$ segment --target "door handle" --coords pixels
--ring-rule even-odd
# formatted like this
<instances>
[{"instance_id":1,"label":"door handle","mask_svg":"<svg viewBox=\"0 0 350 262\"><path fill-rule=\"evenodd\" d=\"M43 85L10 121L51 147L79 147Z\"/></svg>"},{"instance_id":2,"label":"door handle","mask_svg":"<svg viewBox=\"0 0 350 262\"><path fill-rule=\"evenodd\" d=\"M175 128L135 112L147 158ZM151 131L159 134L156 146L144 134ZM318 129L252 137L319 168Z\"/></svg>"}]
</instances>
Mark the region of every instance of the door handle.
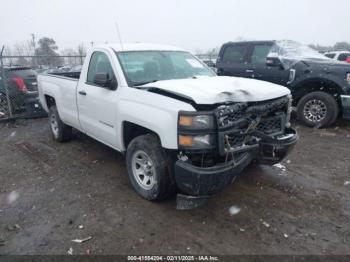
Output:
<instances>
[{"instance_id":1,"label":"door handle","mask_svg":"<svg viewBox=\"0 0 350 262\"><path fill-rule=\"evenodd\" d=\"M248 69L244 71L246 71L246 73L254 73L254 70Z\"/></svg>"},{"instance_id":2,"label":"door handle","mask_svg":"<svg viewBox=\"0 0 350 262\"><path fill-rule=\"evenodd\" d=\"M77 92L81 95L87 96L86 95L88 94L84 91L81 91Z\"/></svg>"}]
</instances>

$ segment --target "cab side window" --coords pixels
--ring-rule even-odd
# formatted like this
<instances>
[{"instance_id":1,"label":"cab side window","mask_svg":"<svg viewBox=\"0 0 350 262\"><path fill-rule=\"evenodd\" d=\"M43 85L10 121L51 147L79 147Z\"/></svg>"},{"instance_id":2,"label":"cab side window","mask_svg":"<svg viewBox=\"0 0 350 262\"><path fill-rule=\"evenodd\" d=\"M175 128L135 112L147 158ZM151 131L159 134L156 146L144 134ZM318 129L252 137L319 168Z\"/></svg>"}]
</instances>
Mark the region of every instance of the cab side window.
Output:
<instances>
[{"instance_id":1,"label":"cab side window","mask_svg":"<svg viewBox=\"0 0 350 262\"><path fill-rule=\"evenodd\" d=\"M273 45L267 44L259 44L261 45L256 45L254 46L251 58L251 63L254 64L266 64L266 60L267 56L269 53L272 46Z\"/></svg>"},{"instance_id":2,"label":"cab side window","mask_svg":"<svg viewBox=\"0 0 350 262\"><path fill-rule=\"evenodd\" d=\"M246 45L229 45L231 46L227 46L224 51L222 61L228 63L244 63L245 61L245 57L248 49Z\"/></svg>"},{"instance_id":3,"label":"cab side window","mask_svg":"<svg viewBox=\"0 0 350 262\"><path fill-rule=\"evenodd\" d=\"M115 82L116 78L113 69L109 60L106 54L102 52L98 51L97 51L92 54L89 65L87 77L87 84L97 85L94 82L95 75L99 73L106 73L109 80L114 80Z\"/></svg>"},{"instance_id":4,"label":"cab side window","mask_svg":"<svg viewBox=\"0 0 350 262\"><path fill-rule=\"evenodd\" d=\"M350 53L343 53L339 55L338 58L339 61L345 61L349 58L347 57L350 57Z\"/></svg>"}]
</instances>

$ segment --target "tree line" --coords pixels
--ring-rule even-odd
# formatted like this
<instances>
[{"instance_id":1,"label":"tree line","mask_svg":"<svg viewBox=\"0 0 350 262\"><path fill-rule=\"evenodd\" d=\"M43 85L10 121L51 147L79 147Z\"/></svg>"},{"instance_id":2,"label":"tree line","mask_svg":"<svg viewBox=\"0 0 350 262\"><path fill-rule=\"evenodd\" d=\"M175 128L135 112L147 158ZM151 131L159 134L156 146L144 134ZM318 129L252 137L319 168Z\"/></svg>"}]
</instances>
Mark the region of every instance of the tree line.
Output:
<instances>
[{"instance_id":1,"label":"tree line","mask_svg":"<svg viewBox=\"0 0 350 262\"><path fill-rule=\"evenodd\" d=\"M42 37L37 42L33 36L34 39L16 43L11 47L5 47L3 56L22 56L18 58L11 59L6 63L8 64L25 66L29 66L37 68L45 67L55 67L62 66L66 64L71 65L78 65L82 64L83 60L86 55L86 48L83 43L79 44L75 49L72 48L64 49L60 51L54 39L47 37ZM36 56L29 59L28 56ZM61 56L71 56L69 57L59 57Z\"/></svg>"}]
</instances>

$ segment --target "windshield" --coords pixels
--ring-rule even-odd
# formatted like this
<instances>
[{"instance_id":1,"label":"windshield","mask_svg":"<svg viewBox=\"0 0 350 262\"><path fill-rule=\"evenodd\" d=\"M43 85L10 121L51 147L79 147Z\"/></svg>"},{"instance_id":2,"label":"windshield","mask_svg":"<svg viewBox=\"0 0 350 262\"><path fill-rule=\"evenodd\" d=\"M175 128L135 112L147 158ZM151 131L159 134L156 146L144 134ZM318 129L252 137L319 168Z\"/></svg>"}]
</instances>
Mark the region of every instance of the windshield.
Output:
<instances>
[{"instance_id":1,"label":"windshield","mask_svg":"<svg viewBox=\"0 0 350 262\"><path fill-rule=\"evenodd\" d=\"M141 85L161 80L181 79L190 78L195 78L201 76L213 76L216 74L190 53L181 51L128 51L126 52L116 52L118 58L120 62L125 75L130 86L134 86Z\"/></svg>"},{"instance_id":2,"label":"windshield","mask_svg":"<svg viewBox=\"0 0 350 262\"><path fill-rule=\"evenodd\" d=\"M331 59L311 48L306 45L294 41L288 40L281 40L283 41L278 41L274 44L269 53L267 57L279 57L281 61L286 67L290 67L297 62L301 60L331 60Z\"/></svg>"}]
</instances>

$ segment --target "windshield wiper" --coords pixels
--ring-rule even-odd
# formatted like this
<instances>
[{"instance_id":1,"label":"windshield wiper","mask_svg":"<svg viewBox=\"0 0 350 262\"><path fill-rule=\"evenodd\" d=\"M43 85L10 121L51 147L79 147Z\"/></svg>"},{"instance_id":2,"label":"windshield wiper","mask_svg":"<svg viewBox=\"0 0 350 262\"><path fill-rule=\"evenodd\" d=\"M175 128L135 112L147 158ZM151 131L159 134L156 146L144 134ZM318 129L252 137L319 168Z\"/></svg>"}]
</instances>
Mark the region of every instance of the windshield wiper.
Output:
<instances>
[{"instance_id":1,"label":"windshield wiper","mask_svg":"<svg viewBox=\"0 0 350 262\"><path fill-rule=\"evenodd\" d=\"M150 80L152 81L148 81L138 82L134 83L133 86L140 86L145 85L151 83L153 83L158 81L160 80Z\"/></svg>"}]
</instances>

